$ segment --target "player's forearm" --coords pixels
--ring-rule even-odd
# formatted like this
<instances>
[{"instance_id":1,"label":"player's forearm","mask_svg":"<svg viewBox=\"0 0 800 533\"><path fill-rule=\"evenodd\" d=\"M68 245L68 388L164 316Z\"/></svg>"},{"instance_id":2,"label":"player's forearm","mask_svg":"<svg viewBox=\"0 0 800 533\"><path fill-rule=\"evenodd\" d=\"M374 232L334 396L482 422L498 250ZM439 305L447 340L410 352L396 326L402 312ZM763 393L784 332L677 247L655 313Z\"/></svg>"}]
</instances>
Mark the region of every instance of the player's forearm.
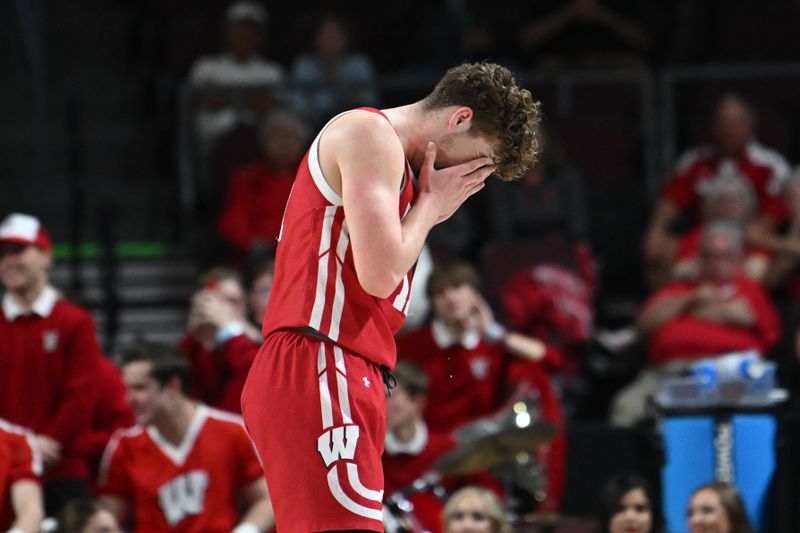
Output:
<instances>
[{"instance_id":1,"label":"player's forearm","mask_svg":"<svg viewBox=\"0 0 800 533\"><path fill-rule=\"evenodd\" d=\"M12 486L11 495L12 505L16 518L12 526L12 531L14 528L27 533L35 533L39 531L40 524L44 517L42 502L42 494L40 486L35 481L19 481Z\"/></svg>"},{"instance_id":2,"label":"player's forearm","mask_svg":"<svg viewBox=\"0 0 800 533\"><path fill-rule=\"evenodd\" d=\"M437 214L422 197L412 208L402 222L399 234L392 238L385 238L378 236L372 236L369 242L360 249L354 247L353 252L358 278L365 291L374 296L381 298L387 298L398 286L417 260L430 230L435 225Z\"/></svg>"}]
</instances>

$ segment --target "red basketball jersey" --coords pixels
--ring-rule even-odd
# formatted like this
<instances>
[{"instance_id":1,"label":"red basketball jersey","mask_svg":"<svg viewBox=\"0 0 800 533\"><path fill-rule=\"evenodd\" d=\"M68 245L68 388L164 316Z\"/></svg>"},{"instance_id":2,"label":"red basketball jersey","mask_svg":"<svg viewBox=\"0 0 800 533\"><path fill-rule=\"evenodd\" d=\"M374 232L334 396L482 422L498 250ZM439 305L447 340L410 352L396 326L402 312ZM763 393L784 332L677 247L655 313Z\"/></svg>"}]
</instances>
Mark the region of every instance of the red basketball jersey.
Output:
<instances>
[{"instance_id":1,"label":"red basketball jersey","mask_svg":"<svg viewBox=\"0 0 800 533\"><path fill-rule=\"evenodd\" d=\"M136 531L152 533L163 532L219 533L232 531L238 521L238 496L241 489L262 476L262 469L240 417L200 405L182 441L177 447L165 439L153 426L135 428L117 431L106 449L101 466L99 485L101 493L118 497L130 503L134 515Z\"/></svg>"},{"instance_id":2,"label":"red basketball jersey","mask_svg":"<svg viewBox=\"0 0 800 533\"><path fill-rule=\"evenodd\" d=\"M407 313L413 272L408 273L392 294L386 299L376 298L363 289L356 274L342 199L329 185L322 173L318 157L319 133L299 167L285 211L278 245L273 286L263 325L264 337L277 330L288 328L312 328L351 352L379 365L394 366L396 357L394 334L401 326ZM414 194L414 179L407 160L399 196L398 217L403 218L410 209ZM383 114L376 109L362 108L359 112L366 111Z\"/></svg>"}]
</instances>

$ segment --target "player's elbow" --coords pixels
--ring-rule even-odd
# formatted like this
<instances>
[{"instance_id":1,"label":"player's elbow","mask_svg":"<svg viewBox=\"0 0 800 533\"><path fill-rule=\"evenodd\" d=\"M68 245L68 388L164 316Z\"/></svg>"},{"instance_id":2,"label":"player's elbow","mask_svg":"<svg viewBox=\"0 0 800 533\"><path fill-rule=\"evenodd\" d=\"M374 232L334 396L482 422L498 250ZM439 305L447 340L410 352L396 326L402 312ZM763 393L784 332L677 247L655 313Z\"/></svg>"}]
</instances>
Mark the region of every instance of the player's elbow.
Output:
<instances>
[{"instance_id":1,"label":"player's elbow","mask_svg":"<svg viewBox=\"0 0 800 533\"><path fill-rule=\"evenodd\" d=\"M372 296L383 299L388 298L399 285L401 278L393 274L374 272L368 272L363 275L359 274L359 281L363 289Z\"/></svg>"}]
</instances>

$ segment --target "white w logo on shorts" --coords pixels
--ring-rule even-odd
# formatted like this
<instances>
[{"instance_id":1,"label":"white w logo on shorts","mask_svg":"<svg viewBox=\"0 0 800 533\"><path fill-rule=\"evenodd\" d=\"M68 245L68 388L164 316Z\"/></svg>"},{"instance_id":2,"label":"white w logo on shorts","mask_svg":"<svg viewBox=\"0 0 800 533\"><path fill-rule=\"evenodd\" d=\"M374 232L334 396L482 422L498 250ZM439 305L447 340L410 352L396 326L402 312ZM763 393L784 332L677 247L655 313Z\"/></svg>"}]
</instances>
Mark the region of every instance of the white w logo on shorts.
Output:
<instances>
[{"instance_id":1,"label":"white w logo on shorts","mask_svg":"<svg viewBox=\"0 0 800 533\"><path fill-rule=\"evenodd\" d=\"M342 427L335 427L323 433L318 439L317 448L324 462L327 468L336 461L342 459L353 460L355 455L356 448L359 437L359 427L354 425Z\"/></svg>"}]
</instances>

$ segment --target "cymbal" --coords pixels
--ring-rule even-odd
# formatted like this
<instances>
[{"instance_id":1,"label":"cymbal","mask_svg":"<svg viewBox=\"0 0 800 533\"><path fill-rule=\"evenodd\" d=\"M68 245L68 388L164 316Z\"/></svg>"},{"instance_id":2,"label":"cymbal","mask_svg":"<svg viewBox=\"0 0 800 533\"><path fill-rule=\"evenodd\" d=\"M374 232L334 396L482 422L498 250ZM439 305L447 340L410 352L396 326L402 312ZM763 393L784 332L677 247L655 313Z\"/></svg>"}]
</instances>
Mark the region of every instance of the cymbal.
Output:
<instances>
[{"instance_id":1,"label":"cymbal","mask_svg":"<svg viewBox=\"0 0 800 533\"><path fill-rule=\"evenodd\" d=\"M544 421L537 421L523 427L505 424L500 426L494 420L486 420L467 427L470 431L460 431L461 443L454 449L441 456L436 462L434 466L440 473L448 475L464 475L486 470L499 466L512 460L516 454L521 452L534 453L540 445L546 443L555 436L557 429L555 425ZM469 437L477 433L473 439Z\"/></svg>"}]
</instances>

